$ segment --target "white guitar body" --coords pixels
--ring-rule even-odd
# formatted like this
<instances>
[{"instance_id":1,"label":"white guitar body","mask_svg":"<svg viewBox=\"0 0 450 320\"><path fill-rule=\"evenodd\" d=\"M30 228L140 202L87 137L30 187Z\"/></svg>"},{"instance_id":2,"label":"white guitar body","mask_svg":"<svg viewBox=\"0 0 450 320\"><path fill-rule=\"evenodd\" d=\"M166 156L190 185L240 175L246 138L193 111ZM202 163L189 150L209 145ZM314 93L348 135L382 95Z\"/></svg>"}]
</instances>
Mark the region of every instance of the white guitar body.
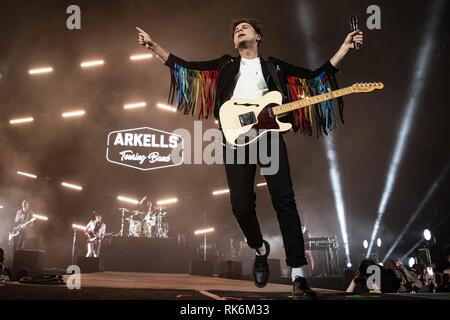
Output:
<instances>
[{"instance_id":1,"label":"white guitar body","mask_svg":"<svg viewBox=\"0 0 450 320\"><path fill-rule=\"evenodd\" d=\"M271 91L259 99L249 100L229 100L221 106L219 113L220 121L225 138L230 143L235 146L244 146L253 142L268 131L277 131L282 132L291 130L293 126L289 123L284 123L279 121L277 116L273 116L270 112L270 107L276 105L282 105L282 96L280 92L276 91ZM251 131L253 129L257 129L256 136L253 136L247 141L240 143L238 138Z\"/></svg>"},{"instance_id":2,"label":"white guitar body","mask_svg":"<svg viewBox=\"0 0 450 320\"><path fill-rule=\"evenodd\" d=\"M278 118L290 112L346 95L356 93L366 93L378 89L383 89L383 83L358 83L351 86L333 91L329 91L312 97L308 97L282 105L282 96L280 92L276 91L269 92L259 99L249 100L231 100L224 103L221 107L219 113L220 122L223 133L227 142L234 146L245 146L255 141L264 134L269 131L273 131L284 132L292 129L292 125L289 123L280 122Z\"/></svg>"}]
</instances>

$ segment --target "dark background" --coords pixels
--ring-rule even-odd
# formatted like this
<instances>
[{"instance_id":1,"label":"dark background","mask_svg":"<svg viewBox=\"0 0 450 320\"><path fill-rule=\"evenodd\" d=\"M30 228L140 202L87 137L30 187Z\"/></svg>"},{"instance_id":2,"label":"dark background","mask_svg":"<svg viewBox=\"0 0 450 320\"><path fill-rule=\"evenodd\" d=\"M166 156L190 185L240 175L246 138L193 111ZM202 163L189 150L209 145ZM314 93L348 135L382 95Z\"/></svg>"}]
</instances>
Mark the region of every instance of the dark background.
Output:
<instances>
[{"instance_id":1,"label":"dark background","mask_svg":"<svg viewBox=\"0 0 450 320\"><path fill-rule=\"evenodd\" d=\"M102 212L109 231L118 230L120 223L119 203L116 198L119 193L138 198L149 192L154 199L176 196L180 202L169 207L172 236L182 232L190 235L203 224L203 214L207 213L208 224L217 227L212 240L225 248L230 237L242 237L231 213L228 196L212 197L211 191L227 187L222 165L188 165L144 172L108 163L105 158L106 137L109 131L146 126L168 131L180 128L193 129L193 118L174 114L156 108L156 103L166 101L169 87L169 70L157 59L131 63L129 55L148 52L138 45L135 25L143 28L165 49L189 60L211 59L227 53L236 55L230 36L230 21L240 17L256 17L262 22L264 35L261 56L273 56L312 69L328 60L339 47L349 30L349 17L359 15L361 29L365 32L365 45L359 53L350 52L339 67L338 81L342 87L357 82L383 81L386 89L374 93L345 97L345 124L332 133L338 160L352 258L362 252L362 241L370 238L398 133L411 90L420 90L417 109L379 234L384 242L379 255L385 253L450 160L448 121L450 114L448 102L449 38L447 1L434 16L440 19L433 33L426 34L426 27L433 1L378 1L381 11L381 30L368 30L365 25L366 9L372 1L171 1L0 1L0 151L0 219L0 247L7 247L6 237L15 214L24 198L30 199L33 209L50 217L44 228L43 241L55 265L63 265L69 260L73 223L86 223L93 209ZM324 140L295 134L286 135L296 197L302 220L306 221L313 236L336 235L341 239ZM431 228L450 213L449 178L447 173L394 253L400 256L420 239L420 233L426 225ZM283 257L277 221L266 188L258 188L257 204L263 232L273 243L275 256ZM412 84L420 50L429 37L434 43L424 76ZM81 7L82 29L73 31L66 29L66 8L72 3ZM449 245L449 220L445 220L435 232L439 249ZM88 114L79 120L63 120L60 115L63 111L84 108ZM105 66L87 70L80 68L80 61L98 58L105 59ZM146 110L123 111L122 104L135 100L148 102ZM30 77L27 70L42 65L52 65L54 73ZM35 123L11 127L8 119L33 114ZM78 182L85 187L81 193L61 188L61 180ZM35 173L40 178L32 180L16 175L17 170ZM213 119L203 122L204 128L214 127Z\"/></svg>"}]
</instances>

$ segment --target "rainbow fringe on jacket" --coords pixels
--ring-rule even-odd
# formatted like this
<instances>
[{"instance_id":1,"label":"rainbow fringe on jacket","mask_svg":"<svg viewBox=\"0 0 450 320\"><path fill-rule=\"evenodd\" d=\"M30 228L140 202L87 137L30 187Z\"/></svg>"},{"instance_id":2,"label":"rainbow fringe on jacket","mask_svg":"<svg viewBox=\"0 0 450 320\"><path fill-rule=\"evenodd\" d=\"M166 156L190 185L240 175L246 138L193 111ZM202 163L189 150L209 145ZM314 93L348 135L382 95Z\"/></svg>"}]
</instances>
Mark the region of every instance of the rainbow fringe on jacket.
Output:
<instances>
[{"instance_id":1,"label":"rainbow fringe on jacket","mask_svg":"<svg viewBox=\"0 0 450 320\"><path fill-rule=\"evenodd\" d=\"M217 86L218 72L217 70L207 71L200 71L187 69L177 64L171 70L171 85L169 97L169 104L172 106L176 97L177 101L176 109L186 115L198 116L198 119L207 119L213 112Z\"/></svg>"},{"instance_id":2,"label":"rainbow fringe on jacket","mask_svg":"<svg viewBox=\"0 0 450 320\"><path fill-rule=\"evenodd\" d=\"M299 131L304 134L313 135L313 127L315 124L317 136L323 134L327 135L329 131L335 129L338 125L338 116L336 113L333 100L329 100L318 104L309 106L302 109L298 109L294 111L294 122L293 126L295 131ZM290 101L296 101L304 98L307 96L313 96L325 93L330 89L334 90L338 88L336 80L334 76L323 71L320 75L315 78L307 80L292 76L288 76L288 97ZM343 99L338 97L337 102L339 110L339 117L342 123L344 123L343 116Z\"/></svg>"},{"instance_id":3,"label":"rainbow fringe on jacket","mask_svg":"<svg viewBox=\"0 0 450 320\"><path fill-rule=\"evenodd\" d=\"M196 116L200 119L208 119L214 109L218 77L218 70L206 71L190 70L176 64L171 71L171 86L169 96L169 104L174 105L175 100L177 110L186 115ZM318 136L323 134L327 135L329 131L335 129L338 124L338 117L344 124L343 115L343 102L342 98L337 98L338 110L338 114L336 113L334 105L336 102L331 100L302 109L298 109L294 111L294 121L293 126L295 131L299 131L304 134L312 135L314 125ZM303 98L307 96L314 96L319 94L326 93L329 89L334 90L338 88L334 75L323 72L318 76L308 80L292 76L287 77L288 100L295 101Z\"/></svg>"}]
</instances>

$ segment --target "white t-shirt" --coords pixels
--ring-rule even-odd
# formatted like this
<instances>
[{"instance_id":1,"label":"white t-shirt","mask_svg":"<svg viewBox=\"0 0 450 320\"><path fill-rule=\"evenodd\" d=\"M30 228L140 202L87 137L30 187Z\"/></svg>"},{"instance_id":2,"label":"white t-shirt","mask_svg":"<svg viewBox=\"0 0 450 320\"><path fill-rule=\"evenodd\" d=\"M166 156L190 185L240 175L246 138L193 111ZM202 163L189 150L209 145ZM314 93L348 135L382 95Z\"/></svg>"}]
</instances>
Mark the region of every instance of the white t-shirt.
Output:
<instances>
[{"instance_id":1,"label":"white t-shirt","mask_svg":"<svg viewBox=\"0 0 450 320\"><path fill-rule=\"evenodd\" d=\"M233 100L240 99L256 99L261 97L269 91L266 83L264 78L259 57L258 58L250 59L241 58L240 66L240 70L238 76L238 80L235 87L233 95L231 99Z\"/></svg>"}]
</instances>

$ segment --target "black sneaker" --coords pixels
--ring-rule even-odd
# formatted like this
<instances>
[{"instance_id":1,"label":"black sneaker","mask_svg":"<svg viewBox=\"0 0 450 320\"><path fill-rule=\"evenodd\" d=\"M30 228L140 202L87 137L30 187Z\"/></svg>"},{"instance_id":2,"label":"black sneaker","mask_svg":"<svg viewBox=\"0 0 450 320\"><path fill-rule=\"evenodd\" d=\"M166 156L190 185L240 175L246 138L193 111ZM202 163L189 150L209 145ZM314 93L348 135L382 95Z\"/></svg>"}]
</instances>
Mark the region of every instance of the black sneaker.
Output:
<instances>
[{"instance_id":1,"label":"black sneaker","mask_svg":"<svg viewBox=\"0 0 450 320\"><path fill-rule=\"evenodd\" d=\"M270 246L268 242L264 240L264 244L266 249L266 254L261 256L256 254L255 258L253 272L253 278L256 286L260 288L261 288L265 287L268 281L270 273L268 264L267 259L270 252Z\"/></svg>"},{"instance_id":2,"label":"black sneaker","mask_svg":"<svg viewBox=\"0 0 450 320\"><path fill-rule=\"evenodd\" d=\"M314 298L316 297L316 293L309 286L306 279L302 277L298 276L293 283L293 297L294 299L299 298Z\"/></svg>"}]
</instances>

